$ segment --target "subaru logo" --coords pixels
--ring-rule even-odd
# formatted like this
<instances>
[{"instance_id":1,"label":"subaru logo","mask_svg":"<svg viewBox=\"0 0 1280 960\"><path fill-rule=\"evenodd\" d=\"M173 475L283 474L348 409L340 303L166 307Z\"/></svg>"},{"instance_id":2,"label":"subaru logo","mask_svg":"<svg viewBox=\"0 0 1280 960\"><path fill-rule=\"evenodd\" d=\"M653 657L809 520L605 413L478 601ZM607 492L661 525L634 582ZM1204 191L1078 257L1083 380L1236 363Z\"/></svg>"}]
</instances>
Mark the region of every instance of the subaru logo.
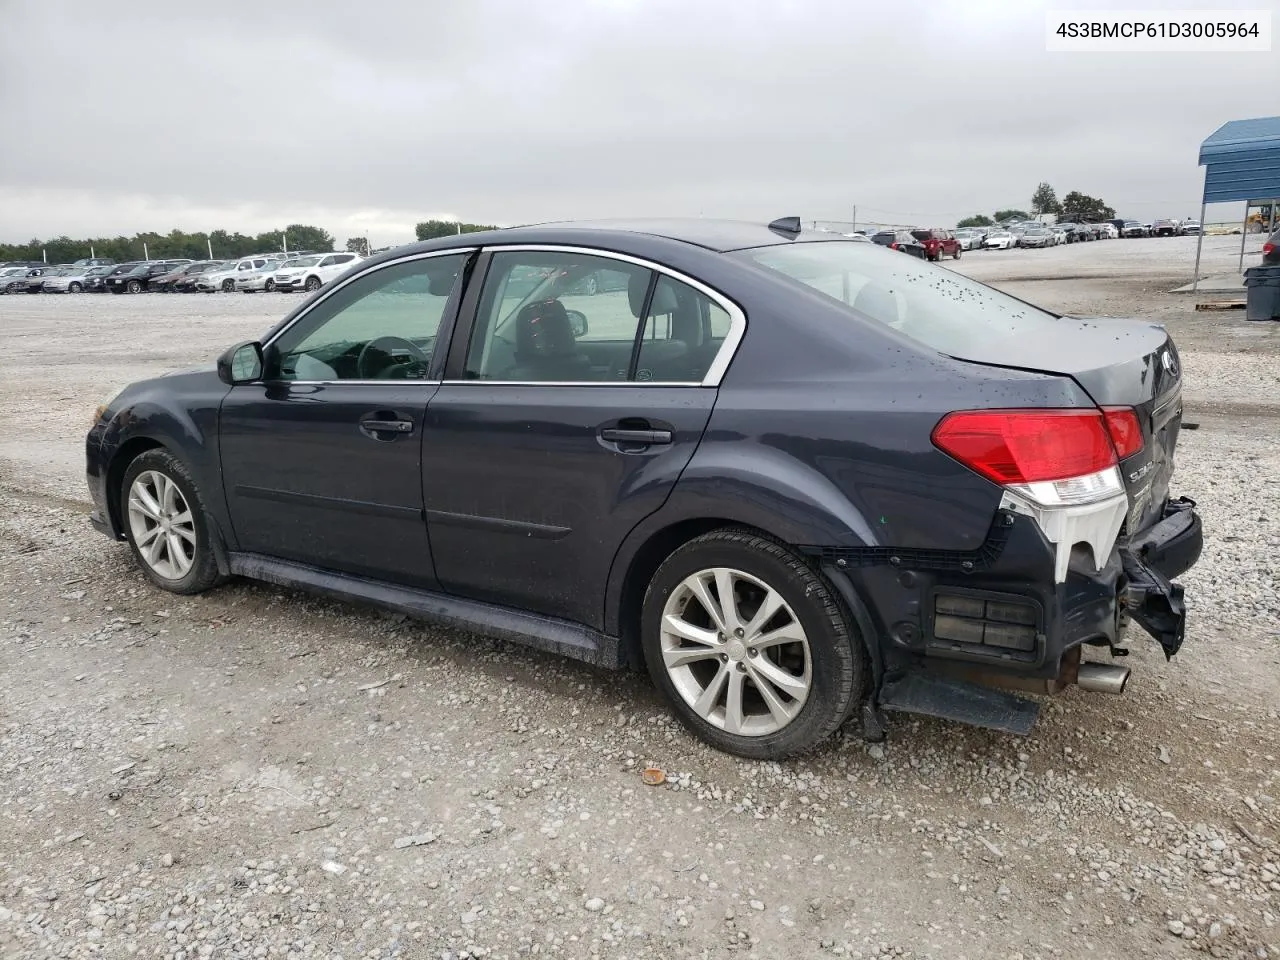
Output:
<instances>
[{"instance_id":1,"label":"subaru logo","mask_svg":"<svg viewBox=\"0 0 1280 960\"><path fill-rule=\"evenodd\" d=\"M1172 376L1176 377L1179 371L1178 364L1171 351L1166 350L1163 354L1162 359L1162 363L1165 370Z\"/></svg>"}]
</instances>

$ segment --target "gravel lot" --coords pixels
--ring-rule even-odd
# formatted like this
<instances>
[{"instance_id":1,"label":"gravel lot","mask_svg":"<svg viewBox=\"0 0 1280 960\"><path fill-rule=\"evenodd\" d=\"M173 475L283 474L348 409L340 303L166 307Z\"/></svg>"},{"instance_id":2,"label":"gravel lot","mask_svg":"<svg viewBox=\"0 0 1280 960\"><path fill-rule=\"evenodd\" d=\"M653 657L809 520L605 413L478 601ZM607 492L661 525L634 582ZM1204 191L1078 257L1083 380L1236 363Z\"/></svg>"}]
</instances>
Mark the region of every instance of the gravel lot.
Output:
<instances>
[{"instance_id":1,"label":"gravel lot","mask_svg":"<svg viewBox=\"0 0 1280 960\"><path fill-rule=\"evenodd\" d=\"M1195 314L1192 298L1164 292L1189 279L1194 239L1095 242L1041 251L972 252L950 266L1057 309L1165 322L1183 350L1188 405L1175 489L1199 500L1208 527L1205 557L1185 580L1193 618L1183 653L1167 664L1154 643L1135 638L1130 689L1119 699L1073 691L1048 703L1034 736L1023 740L926 720L895 718L887 744L867 747L850 728L818 754L787 764L740 762L698 745L671 721L644 676L616 676L511 646L258 585L239 582L196 599L157 593L134 570L127 552L87 528L81 443L92 408L129 380L209 360L225 344L258 335L294 301L290 295L0 297L0 771L0 957L539 957L872 957L969 958L1280 956L1280 563L1280 324L1246 324L1242 312ZM1231 269L1238 238L1206 238L1206 269ZM668 772L665 786L645 787L638 771L651 762Z\"/></svg>"}]
</instances>

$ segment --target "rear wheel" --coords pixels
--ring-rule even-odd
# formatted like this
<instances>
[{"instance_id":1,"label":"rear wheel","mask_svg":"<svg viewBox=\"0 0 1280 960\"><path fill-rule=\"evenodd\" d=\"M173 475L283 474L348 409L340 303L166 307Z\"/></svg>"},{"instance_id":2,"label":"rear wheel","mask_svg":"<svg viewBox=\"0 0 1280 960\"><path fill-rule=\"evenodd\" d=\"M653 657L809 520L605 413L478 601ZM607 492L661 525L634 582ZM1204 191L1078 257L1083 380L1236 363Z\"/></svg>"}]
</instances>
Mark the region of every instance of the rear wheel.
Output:
<instances>
[{"instance_id":1,"label":"rear wheel","mask_svg":"<svg viewBox=\"0 0 1280 960\"><path fill-rule=\"evenodd\" d=\"M142 288L142 284L138 280L134 279L129 281L127 285L127 291L131 294L136 294L141 292Z\"/></svg>"},{"instance_id":2,"label":"rear wheel","mask_svg":"<svg viewBox=\"0 0 1280 960\"><path fill-rule=\"evenodd\" d=\"M958 244L954 251L953 255L953 259L958 260L961 258L961 249Z\"/></svg>"},{"instance_id":3,"label":"rear wheel","mask_svg":"<svg viewBox=\"0 0 1280 960\"><path fill-rule=\"evenodd\" d=\"M162 447L146 451L134 460L125 471L120 493L120 514L135 561L150 581L162 589L179 594L199 594L221 581L213 552L201 497L184 463Z\"/></svg>"},{"instance_id":4,"label":"rear wheel","mask_svg":"<svg viewBox=\"0 0 1280 960\"><path fill-rule=\"evenodd\" d=\"M745 530L715 530L680 547L660 566L649 586L642 610L642 643L649 672L681 721L700 738L721 750L752 759L779 759L808 750L829 737L851 713L861 696L864 676L863 651L830 587L805 561L779 543Z\"/></svg>"}]
</instances>

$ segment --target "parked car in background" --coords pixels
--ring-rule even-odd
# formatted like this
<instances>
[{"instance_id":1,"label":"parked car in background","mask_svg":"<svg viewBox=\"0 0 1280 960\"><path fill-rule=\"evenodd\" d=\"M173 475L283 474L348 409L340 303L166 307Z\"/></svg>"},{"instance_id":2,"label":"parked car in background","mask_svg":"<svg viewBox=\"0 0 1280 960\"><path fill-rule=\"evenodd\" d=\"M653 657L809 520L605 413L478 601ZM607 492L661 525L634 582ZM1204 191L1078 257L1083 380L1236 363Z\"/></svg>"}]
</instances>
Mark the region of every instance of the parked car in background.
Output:
<instances>
[{"instance_id":1,"label":"parked car in background","mask_svg":"<svg viewBox=\"0 0 1280 960\"><path fill-rule=\"evenodd\" d=\"M153 280L191 262L190 260L142 261L124 273L114 273L108 276L106 282L106 289L112 294L136 294L149 290Z\"/></svg>"},{"instance_id":2,"label":"parked car in background","mask_svg":"<svg viewBox=\"0 0 1280 960\"><path fill-rule=\"evenodd\" d=\"M107 288L107 283L112 277L121 275L128 272L138 265L140 261L133 261L106 267L106 272L92 277L86 274L85 291L97 293L106 292Z\"/></svg>"},{"instance_id":3,"label":"parked car in background","mask_svg":"<svg viewBox=\"0 0 1280 960\"><path fill-rule=\"evenodd\" d=\"M962 250L969 250L980 249L984 235L980 230L972 228L962 228L955 230L954 235L956 240Z\"/></svg>"},{"instance_id":4,"label":"parked car in background","mask_svg":"<svg viewBox=\"0 0 1280 960\"><path fill-rule=\"evenodd\" d=\"M20 285L25 286L25 276L30 268L25 266L7 266L0 270L0 294L4 294L10 292L10 285Z\"/></svg>"},{"instance_id":5,"label":"parked car in background","mask_svg":"<svg viewBox=\"0 0 1280 960\"><path fill-rule=\"evenodd\" d=\"M292 265L297 265L302 257L291 257L283 261L269 260L260 267L256 267L246 272L238 271L235 280L236 289L244 293L261 292L272 292L275 288L274 274L279 270L288 268Z\"/></svg>"},{"instance_id":6,"label":"parked car in background","mask_svg":"<svg viewBox=\"0 0 1280 960\"><path fill-rule=\"evenodd\" d=\"M986 236L983 242L984 248L991 249L1000 249L1005 250L1010 249L1016 245L1016 238L1010 231L1002 229L992 229Z\"/></svg>"},{"instance_id":7,"label":"parked car in background","mask_svg":"<svg viewBox=\"0 0 1280 960\"><path fill-rule=\"evenodd\" d=\"M60 271L58 275L47 277L42 288L45 293L79 293L84 291L95 282L100 282L103 277L113 269L113 265L87 266L73 266L64 271Z\"/></svg>"},{"instance_id":8,"label":"parked car in background","mask_svg":"<svg viewBox=\"0 0 1280 960\"><path fill-rule=\"evenodd\" d=\"M316 290L362 260L358 254L347 252L341 253L319 254L301 258L295 265L285 269L278 269L273 278L276 290L282 292L302 290L309 292Z\"/></svg>"},{"instance_id":9,"label":"parked car in background","mask_svg":"<svg viewBox=\"0 0 1280 960\"><path fill-rule=\"evenodd\" d=\"M26 276L26 285L25 292L29 294L37 294L42 292L45 278L69 267L69 265L48 265L41 267L33 268L29 270Z\"/></svg>"},{"instance_id":10,"label":"parked car in background","mask_svg":"<svg viewBox=\"0 0 1280 960\"><path fill-rule=\"evenodd\" d=\"M1080 234L1080 230L1081 224L1069 221L1063 221L1054 225L1063 232L1065 238L1062 242L1069 243L1067 244L1078 242L1084 239Z\"/></svg>"},{"instance_id":11,"label":"parked car in background","mask_svg":"<svg viewBox=\"0 0 1280 960\"><path fill-rule=\"evenodd\" d=\"M1043 248L1056 244L1056 239L1052 229L1040 226L1028 227L1023 234L1019 237L1017 245L1024 248Z\"/></svg>"},{"instance_id":12,"label":"parked car in background","mask_svg":"<svg viewBox=\"0 0 1280 960\"><path fill-rule=\"evenodd\" d=\"M1039 702L991 688L1122 690L1132 669L1116 657L1128 619L1174 657L1184 643L1188 605L1175 579L1199 560L1204 534L1194 503L1171 492L1183 386L1176 348L1166 329L1148 322L1061 317L960 275L839 238L741 223L693 220L543 225L438 238L361 263L253 340L227 348L214 365L135 382L97 410L83 445L93 527L125 547L150 585L178 595L202 594L236 575L368 603L578 658L601 668L646 667L659 694L690 732L723 752L776 761L819 745L854 716L868 737L883 736L883 710L902 710L1024 734L1032 730ZM627 274L626 292L561 300L587 273ZM522 298L504 296L515 270L546 277Z\"/></svg>"},{"instance_id":13,"label":"parked car in background","mask_svg":"<svg viewBox=\"0 0 1280 960\"><path fill-rule=\"evenodd\" d=\"M1121 230L1121 236L1127 238L1139 238L1148 236L1148 230L1146 226L1138 221L1130 220L1124 222L1124 226Z\"/></svg>"},{"instance_id":14,"label":"parked car in background","mask_svg":"<svg viewBox=\"0 0 1280 960\"><path fill-rule=\"evenodd\" d=\"M184 293L193 293L196 289L196 283L200 278L209 274L223 269L228 265L228 261L215 260L201 262L198 266L179 276L172 285L173 292Z\"/></svg>"},{"instance_id":15,"label":"parked car in background","mask_svg":"<svg viewBox=\"0 0 1280 960\"><path fill-rule=\"evenodd\" d=\"M910 231L890 231L879 231L871 237L873 243L922 259L927 259L925 247Z\"/></svg>"},{"instance_id":16,"label":"parked car in background","mask_svg":"<svg viewBox=\"0 0 1280 960\"><path fill-rule=\"evenodd\" d=\"M1184 235L1197 235L1201 233L1202 226L1199 220L1193 219L1189 219L1182 222L1182 231Z\"/></svg>"},{"instance_id":17,"label":"parked car in background","mask_svg":"<svg viewBox=\"0 0 1280 960\"><path fill-rule=\"evenodd\" d=\"M954 259L959 259L961 254L960 245L951 231L939 228L915 228L909 232L924 246L927 259L937 261L942 260L946 256L950 256Z\"/></svg>"},{"instance_id":18,"label":"parked car in background","mask_svg":"<svg viewBox=\"0 0 1280 960\"><path fill-rule=\"evenodd\" d=\"M1177 221L1169 219L1158 219L1153 222L1151 228L1150 235L1158 237L1167 236L1177 236L1181 234L1180 226Z\"/></svg>"},{"instance_id":19,"label":"parked car in background","mask_svg":"<svg viewBox=\"0 0 1280 960\"><path fill-rule=\"evenodd\" d=\"M203 292L233 292L236 288L236 279L241 276L248 276L251 271L259 270L269 265L278 265L283 258L283 254L260 254L224 262L220 267L196 275L195 288Z\"/></svg>"},{"instance_id":20,"label":"parked car in background","mask_svg":"<svg viewBox=\"0 0 1280 960\"><path fill-rule=\"evenodd\" d=\"M31 293L39 292L43 276L50 268L44 265L38 266L18 266L7 269L0 281L0 293L6 294Z\"/></svg>"},{"instance_id":21,"label":"parked car in background","mask_svg":"<svg viewBox=\"0 0 1280 960\"><path fill-rule=\"evenodd\" d=\"M1264 242L1262 249L1262 263L1269 266L1280 265L1280 229L1276 229Z\"/></svg>"},{"instance_id":22,"label":"parked car in background","mask_svg":"<svg viewBox=\"0 0 1280 960\"><path fill-rule=\"evenodd\" d=\"M180 265L153 278L150 283L150 290L157 292L174 292L179 281L207 271L212 266L222 261L194 261Z\"/></svg>"},{"instance_id":23,"label":"parked car in background","mask_svg":"<svg viewBox=\"0 0 1280 960\"><path fill-rule=\"evenodd\" d=\"M1067 230L1065 226L1056 222L1046 227L1053 233L1055 245L1062 244L1067 244L1071 238L1071 232Z\"/></svg>"}]
</instances>

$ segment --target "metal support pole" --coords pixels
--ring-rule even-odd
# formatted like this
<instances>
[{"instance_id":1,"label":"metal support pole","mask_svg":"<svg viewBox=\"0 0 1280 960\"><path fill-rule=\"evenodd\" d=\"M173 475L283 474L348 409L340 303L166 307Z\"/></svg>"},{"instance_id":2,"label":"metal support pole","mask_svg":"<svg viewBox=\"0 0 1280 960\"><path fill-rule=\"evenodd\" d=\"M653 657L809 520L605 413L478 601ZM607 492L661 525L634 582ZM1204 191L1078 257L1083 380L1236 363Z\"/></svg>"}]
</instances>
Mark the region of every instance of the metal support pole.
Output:
<instances>
[{"instance_id":1,"label":"metal support pole","mask_svg":"<svg viewBox=\"0 0 1280 960\"><path fill-rule=\"evenodd\" d=\"M1248 233L1248 224L1249 212L1251 204L1247 201L1242 226L1242 237L1239 258L1238 269L1242 274L1243 270L1243 260L1245 245Z\"/></svg>"},{"instance_id":2,"label":"metal support pole","mask_svg":"<svg viewBox=\"0 0 1280 960\"><path fill-rule=\"evenodd\" d=\"M1200 276L1200 269L1201 255L1205 226L1205 213L1207 202L1202 200L1202 205L1200 215L1200 230L1198 235L1195 268L1195 274L1193 284L1193 293L1198 292L1198 283Z\"/></svg>"}]
</instances>

